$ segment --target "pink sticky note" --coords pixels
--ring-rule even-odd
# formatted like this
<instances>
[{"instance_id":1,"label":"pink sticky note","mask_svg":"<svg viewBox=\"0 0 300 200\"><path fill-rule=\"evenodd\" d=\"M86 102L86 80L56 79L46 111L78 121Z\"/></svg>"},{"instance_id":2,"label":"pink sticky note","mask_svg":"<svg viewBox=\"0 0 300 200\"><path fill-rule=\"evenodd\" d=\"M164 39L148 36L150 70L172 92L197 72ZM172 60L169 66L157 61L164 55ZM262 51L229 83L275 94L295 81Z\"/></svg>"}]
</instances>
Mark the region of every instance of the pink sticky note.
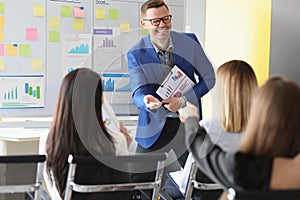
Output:
<instances>
[{"instance_id":1,"label":"pink sticky note","mask_svg":"<svg viewBox=\"0 0 300 200\"><path fill-rule=\"evenodd\" d=\"M84 18L85 16L84 7L81 7L75 6L74 5L73 10L74 17L79 18Z\"/></svg>"},{"instance_id":2,"label":"pink sticky note","mask_svg":"<svg viewBox=\"0 0 300 200\"><path fill-rule=\"evenodd\" d=\"M31 41L33 40L34 41L38 39L38 37L37 28L26 28L26 40L31 40Z\"/></svg>"},{"instance_id":3,"label":"pink sticky note","mask_svg":"<svg viewBox=\"0 0 300 200\"><path fill-rule=\"evenodd\" d=\"M4 56L4 44L0 44L0 56Z\"/></svg>"}]
</instances>

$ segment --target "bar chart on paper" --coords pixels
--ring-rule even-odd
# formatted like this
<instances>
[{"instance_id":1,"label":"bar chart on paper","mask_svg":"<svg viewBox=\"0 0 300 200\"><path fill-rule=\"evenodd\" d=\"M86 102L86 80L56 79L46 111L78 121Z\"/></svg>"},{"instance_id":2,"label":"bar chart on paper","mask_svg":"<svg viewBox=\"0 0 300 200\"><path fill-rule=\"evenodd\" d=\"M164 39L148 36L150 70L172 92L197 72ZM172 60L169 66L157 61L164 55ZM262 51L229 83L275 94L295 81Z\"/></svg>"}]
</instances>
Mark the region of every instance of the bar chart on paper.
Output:
<instances>
[{"instance_id":1,"label":"bar chart on paper","mask_svg":"<svg viewBox=\"0 0 300 200\"><path fill-rule=\"evenodd\" d=\"M90 34L82 34L68 33L63 35L63 45L62 43L63 55L62 63L63 67L63 74L66 74L71 71L78 68L83 67L91 68L91 52L92 54L91 45L92 35Z\"/></svg>"},{"instance_id":2,"label":"bar chart on paper","mask_svg":"<svg viewBox=\"0 0 300 200\"><path fill-rule=\"evenodd\" d=\"M106 39L103 39L101 44L100 45L101 48L116 48L116 44L115 44L114 40L108 38L104 38Z\"/></svg>"},{"instance_id":3,"label":"bar chart on paper","mask_svg":"<svg viewBox=\"0 0 300 200\"><path fill-rule=\"evenodd\" d=\"M100 28L94 29L95 38L95 47L98 48L118 48L118 47L120 44L120 31L117 29L113 27L109 28Z\"/></svg>"},{"instance_id":4,"label":"bar chart on paper","mask_svg":"<svg viewBox=\"0 0 300 200\"><path fill-rule=\"evenodd\" d=\"M103 90L106 92L114 92L112 91L119 92L131 92L130 83L129 74L112 74L114 73L108 74L102 74L102 79Z\"/></svg>"},{"instance_id":5,"label":"bar chart on paper","mask_svg":"<svg viewBox=\"0 0 300 200\"><path fill-rule=\"evenodd\" d=\"M129 102L131 98L131 94L130 79L129 74L108 73L107 73L103 73L101 78L102 78L103 91L105 92L105 95L107 99L108 99L110 103L128 103L128 100Z\"/></svg>"},{"instance_id":6,"label":"bar chart on paper","mask_svg":"<svg viewBox=\"0 0 300 200\"><path fill-rule=\"evenodd\" d=\"M71 54L89 54L89 46L86 42L86 44L81 44L70 49L68 53Z\"/></svg>"},{"instance_id":7,"label":"bar chart on paper","mask_svg":"<svg viewBox=\"0 0 300 200\"><path fill-rule=\"evenodd\" d=\"M0 76L0 109L24 108L44 107L44 96L43 92L44 86L44 75L35 75L29 76Z\"/></svg>"}]
</instances>

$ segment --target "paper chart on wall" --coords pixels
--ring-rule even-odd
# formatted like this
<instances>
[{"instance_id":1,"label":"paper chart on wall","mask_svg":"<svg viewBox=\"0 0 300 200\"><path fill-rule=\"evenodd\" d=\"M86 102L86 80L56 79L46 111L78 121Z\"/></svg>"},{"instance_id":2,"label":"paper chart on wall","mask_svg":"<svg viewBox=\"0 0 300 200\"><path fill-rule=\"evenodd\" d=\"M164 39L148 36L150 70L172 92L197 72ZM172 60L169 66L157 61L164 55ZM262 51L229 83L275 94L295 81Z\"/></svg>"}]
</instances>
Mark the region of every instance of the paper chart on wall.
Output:
<instances>
[{"instance_id":1,"label":"paper chart on wall","mask_svg":"<svg viewBox=\"0 0 300 200\"><path fill-rule=\"evenodd\" d=\"M120 33L120 28L118 27L111 27L107 28L101 27L97 27L99 28L94 28L94 69L99 72L104 73L108 71L120 71L122 68L122 53Z\"/></svg>"},{"instance_id":2,"label":"paper chart on wall","mask_svg":"<svg viewBox=\"0 0 300 200\"><path fill-rule=\"evenodd\" d=\"M44 84L45 80L43 75L9 75L11 76L5 75L7 76L0 76L0 109L5 109L28 108L39 108L44 107L45 100L44 99Z\"/></svg>"},{"instance_id":3,"label":"paper chart on wall","mask_svg":"<svg viewBox=\"0 0 300 200\"><path fill-rule=\"evenodd\" d=\"M101 75L102 83L104 94L106 98L110 104L122 104L126 105L131 102L131 95L130 78L129 74L125 73L104 73L102 74Z\"/></svg>"},{"instance_id":4,"label":"paper chart on wall","mask_svg":"<svg viewBox=\"0 0 300 200\"><path fill-rule=\"evenodd\" d=\"M63 65L63 74L67 74L66 73L78 68L83 67L91 68L91 57L92 53L91 51L92 35L90 34L84 34L66 33L68 34L64 34L63 41L63 59L62 57Z\"/></svg>"}]
</instances>

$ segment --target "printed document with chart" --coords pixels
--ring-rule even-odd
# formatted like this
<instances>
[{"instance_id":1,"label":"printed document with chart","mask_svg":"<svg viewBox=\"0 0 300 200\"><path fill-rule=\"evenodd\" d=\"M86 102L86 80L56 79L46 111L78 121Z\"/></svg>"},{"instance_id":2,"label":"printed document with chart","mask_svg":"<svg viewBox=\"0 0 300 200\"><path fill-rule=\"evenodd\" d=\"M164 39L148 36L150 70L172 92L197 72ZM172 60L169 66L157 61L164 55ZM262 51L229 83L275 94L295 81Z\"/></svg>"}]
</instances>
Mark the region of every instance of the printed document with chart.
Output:
<instances>
[{"instance_id":1,"label":"printed document with chart","mask_svg":"<svg viewBox=\"0 0 300 200\"><path fill-rule=\"evenodd\" d=\"M194 86L194 82L179 68L175 65L172 69L170 73L168 75L164 80L160 87L157 89L156 93L161 97L164 99L166 99L170 97L179 97L181 96L188 91Z\"/></svg>"}]
</instances>

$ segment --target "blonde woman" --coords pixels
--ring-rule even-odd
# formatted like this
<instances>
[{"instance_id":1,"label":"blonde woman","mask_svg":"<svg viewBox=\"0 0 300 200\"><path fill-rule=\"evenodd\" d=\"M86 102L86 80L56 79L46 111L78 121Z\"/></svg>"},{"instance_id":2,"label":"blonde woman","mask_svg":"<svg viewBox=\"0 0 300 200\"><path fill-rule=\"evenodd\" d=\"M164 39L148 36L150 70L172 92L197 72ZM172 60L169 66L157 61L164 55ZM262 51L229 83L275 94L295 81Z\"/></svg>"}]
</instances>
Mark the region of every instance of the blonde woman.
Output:
<instances>
[{"instance_id":1,"label":"blonde woman","mask_svg":"<svg viewBox=\"0 0 300 200\"><path fill-rule=\"evenodd\" d=\"M209 135L213 143L218 144L223 150L231 152L236 151L239 146L242 134L246 127L248 121L252 97L258 88L257 78L252 68L247 62L240 60L232 60L223 64L218 68L217 72L216 87L217 95L215 99L217 108L219 106L217 117L213 118L205 118L199 123L206 131Z\"/></svg>"}]
</instances>

